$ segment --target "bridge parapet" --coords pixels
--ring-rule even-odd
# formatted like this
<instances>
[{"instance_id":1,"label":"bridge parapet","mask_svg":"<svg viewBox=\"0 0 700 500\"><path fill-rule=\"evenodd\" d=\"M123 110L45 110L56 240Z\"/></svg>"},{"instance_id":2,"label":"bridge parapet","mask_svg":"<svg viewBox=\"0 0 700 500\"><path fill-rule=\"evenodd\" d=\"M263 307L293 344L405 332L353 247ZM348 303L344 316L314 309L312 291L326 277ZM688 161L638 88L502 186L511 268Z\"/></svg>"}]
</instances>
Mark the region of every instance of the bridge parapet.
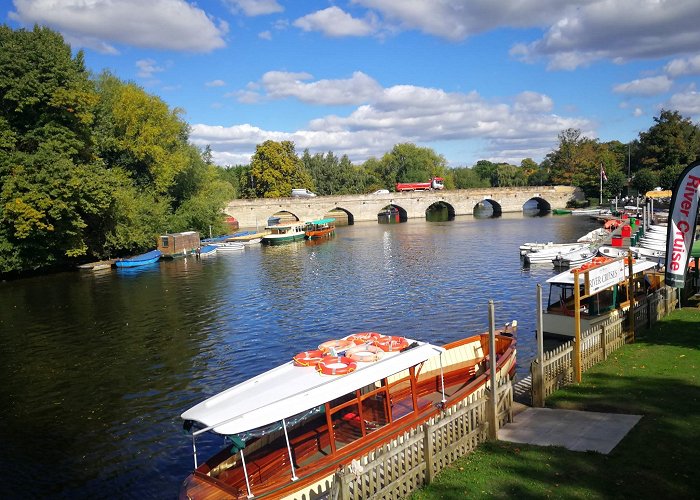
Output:
<instances>
[{"instance_id":1,"label":"bridge parapet","mask_svg":"<svg viewBox=\"0 0 700 500\"><path fill-rule=\"evenodd\" d=\"M334 209L341 209L352 215L353 221L376 221L378 213L388 205L395 205L405 209L408 218L425 218L426 210L433 204L441 202L452 207L456 216L473 214L475 206L479 203L488 200L500 208L500 212L521 212L525 203L534 198L551 208L563 208L571 199L580 199L584 196L579 188L564 186L539 186L535 187L505 188L487 188L437 191L401 192L382 194L366 194L321 196L314 198L272 198L238 199L229 202L225 210L226 214L237 219L241 227L265 227L268 218L276 213L284 211L291 213L300 220L312 220L321 218Z\"/></svg>"}]
</instances>

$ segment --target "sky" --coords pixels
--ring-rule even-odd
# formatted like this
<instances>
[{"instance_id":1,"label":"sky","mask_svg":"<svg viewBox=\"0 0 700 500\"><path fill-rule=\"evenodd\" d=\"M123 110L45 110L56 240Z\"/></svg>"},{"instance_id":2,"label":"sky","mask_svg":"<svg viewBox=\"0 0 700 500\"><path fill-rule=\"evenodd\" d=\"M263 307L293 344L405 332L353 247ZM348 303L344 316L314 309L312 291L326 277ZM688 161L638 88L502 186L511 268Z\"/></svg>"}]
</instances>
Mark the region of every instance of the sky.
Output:
<instances>
[{"instance_id":1,"label":"sky","mask_svg":"<svg viewBox=\"0 0 700 500\"><path fill-rule=\"evenodd\" d=\"M383 155L402 142L431 148L453 167L472 166L479 160L504 161L518 165L527 157L539 162L558 146L558 134L568 128L579 129L586 138L628 143L650 128L662 109L676 110L696 123L700 121L700 0L199 0L0 0L3 22L15 29L44 25L61 33L74 51L83 49L88 69L95 75L107 70L182 110L182 117L191 127L190 142L202 148L210 144L217 165L248 164L256 146L267 140L293 140L297 152L346 154L355 164Z\"/></svg>"}]
</instances>

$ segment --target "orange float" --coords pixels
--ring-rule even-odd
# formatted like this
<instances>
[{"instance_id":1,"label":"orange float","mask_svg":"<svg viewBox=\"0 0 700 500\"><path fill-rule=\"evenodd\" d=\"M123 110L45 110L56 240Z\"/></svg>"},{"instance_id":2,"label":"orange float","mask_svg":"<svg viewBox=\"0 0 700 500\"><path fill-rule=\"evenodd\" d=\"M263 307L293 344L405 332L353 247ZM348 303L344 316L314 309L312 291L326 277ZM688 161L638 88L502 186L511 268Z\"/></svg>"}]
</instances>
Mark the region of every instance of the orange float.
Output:
<instances>
[{"instance_id":1,"label":"orange float","mask_svg":"<svg viewBox=\"0 0 700 500\"><path fill-rule=\"evenodd\" d=\"M349 349L346 352L346 357L357 362L375 362L382 358L384 351L380 348L372 345L362 344Z\"/></svg>"},{"instance_id":2,"label":"orange float","mask_svg":"<svg viewBox=\"0 0 700 500\"><path fill-rule=\"evenodd\" d=\"M293 358L293 361L299 366L309 367L310 366L315 366L325 356L325 352L321 350L310 350L312 351L307 351L296 354Z\"/></svg>"},{"instance_id":3,"label":"orange float","mask_svg":"<svg viewBox=\"0 0 700 500\"><path fill-rule=\"evenodd\" d=\"M355 345L353 341L342 339L336 340L330 340L323 343L318 346L318 349L328 353L332 350L339 352L344 351Z\"/></svg>"},{"instance_id":4,"label":"orange float","mask_svg":"<svg viewBox=\"0 0 700 500\"><path fill-rule=\"evenodd\" d=\"M355 334L350 335L344 338L345 340L349 340L358 345L363 344L369 343L384 336L380 333L374 332L360 332Z\"/></svg>"},{"instance_id":5,"label":"orange float","mask_svg":"<svg viewBox=\"0 0 700 500\"><path fill-rule=\"evenodd\" d=\"M403 337L399 336L384 336L372 342L379 348L386 352L392 352L399 351L405 348L409 345L407 340Z\"/></svg>"},{"instance_id":6,"label":"orange float","mask_svg":"<svg viewBox=\"0 0 700 500\"><path fill-rule=\"evenodd\" d=\"M355 371L357 366L356 362L345 356L325 356L316 364L316 370L322 374L329 375L343 375Z\"/></svg>"}]
</instances>

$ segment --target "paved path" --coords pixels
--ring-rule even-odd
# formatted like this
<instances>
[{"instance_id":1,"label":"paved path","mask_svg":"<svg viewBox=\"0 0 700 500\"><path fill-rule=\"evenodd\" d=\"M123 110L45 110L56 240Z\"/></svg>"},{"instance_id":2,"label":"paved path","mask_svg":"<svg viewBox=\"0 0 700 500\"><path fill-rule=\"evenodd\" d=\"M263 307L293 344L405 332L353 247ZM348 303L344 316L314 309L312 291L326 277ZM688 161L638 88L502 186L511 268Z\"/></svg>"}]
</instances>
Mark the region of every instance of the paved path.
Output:
<instances>
[{"instance_id":1,"label":"paved path","mask_svg":"<svg viewBox=\"0 0 700 500\"><path fill-rule=\"evenodd\" d=\"M514 411L514 422L508 424L498 431L498 439L506 441L544 446L562 446L573 451L596 451L607 455L622 439L641 418L641 415L630 415L542 408L519 408L523 411Z\"/></svg>"}]
</instances>

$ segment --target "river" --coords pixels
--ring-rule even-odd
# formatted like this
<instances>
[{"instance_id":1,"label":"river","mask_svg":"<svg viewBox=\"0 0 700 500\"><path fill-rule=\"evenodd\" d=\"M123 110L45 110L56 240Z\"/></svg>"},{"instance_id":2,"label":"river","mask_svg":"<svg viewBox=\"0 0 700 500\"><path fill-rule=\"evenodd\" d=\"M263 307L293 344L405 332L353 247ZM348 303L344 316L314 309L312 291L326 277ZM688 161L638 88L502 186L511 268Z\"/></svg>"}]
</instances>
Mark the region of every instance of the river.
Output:
<instances>
[{"instance_id":1,"label":"river","mask_svg":"<svg viewBox=\"0 0 700 500\"><path fill-rule=\"evenodd\" d=\"M0 283L0 329L2 352L0 395L4 410L1 438L0 465L5 472L4 496L15 498L175 498L181 481L192 469L191 440L181 430L180 413L197 402L233 384L276 365L328 339L368 330L415 338L440 344L488 329L488 300L494 300L497 326L518 319L518 376L526 375L535 352L535 286L555 274L550 266L522 270L517 247L525 241L572 241L599 225L587 217L528 217L515 213L493 219L466 217L440 223L414 220L394 225L364 223L338 228L336 238L317 244L299 242L277 247L255 247L240 253L224 254L201 260L190 258L163 262L141 269L89 273L76 271Z\"/></svg>"}]
</instances>

